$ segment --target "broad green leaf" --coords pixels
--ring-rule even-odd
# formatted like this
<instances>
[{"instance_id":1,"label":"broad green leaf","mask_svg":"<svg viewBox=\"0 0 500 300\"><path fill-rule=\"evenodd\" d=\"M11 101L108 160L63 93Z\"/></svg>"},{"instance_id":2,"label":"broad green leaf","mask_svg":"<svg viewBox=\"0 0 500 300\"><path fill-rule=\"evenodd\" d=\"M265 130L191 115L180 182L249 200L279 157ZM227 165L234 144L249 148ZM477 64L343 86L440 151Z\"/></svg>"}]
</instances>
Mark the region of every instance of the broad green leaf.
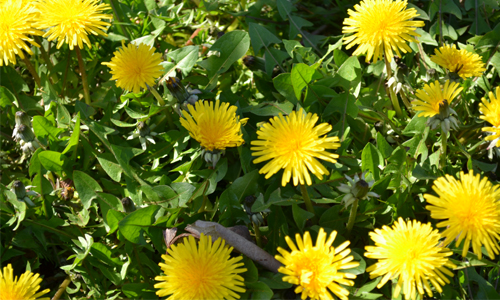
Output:
<instances>
[{"instance_id":1,"label":"broad green leaf","mask_svg":"<svg viewBox=\"0 0 500 300\"><path fill-rule=\"evenodd\" d=\"M427 127L426 123L428 119L427 117L420 117L416 115L415 115L405 128L402 133L403 134L408 136L412 136L416 134L423 133L426 127Z\"/></svg>"},{"instance_id":2,"label":"broad green leaf","mask_svg":"<svg viewBox=\"0 0 500 300\"><path fill-rule=\"evenodd\" d=\"M166 73L160 81L161 82L167 79L172 71L179 69L182 71L183 76L187 76L198 59L199 46L187 46L168 53L167 56L175 61L175 63L168 67L168 71Z\"/></svg>"},{"instance_id":3,"label":"broad green leaf","mask_svg":"<svg viewBox=\"0 0 500 300\"><path fill-rule=\"evenodd\" d=\"M377 147L379 151L380 151L384 158L388 158L392 153L394 149L391 147L384 137L380 132L377 132L377 139L376 137L377 143Z\"/></svg>"},{"instance_id":4,"label":"broad green leaf","mask_svg":"<svg viewBox=\"0 0 500 300\"><path fill-rule=\"evenodd\" d=\"M274 44L280 44L281 40L264 27L256 23L250 23L249 28L249 33L251 40L251 44L256 56L263 46L265 49L266 69L266 73L270 75L274 66L279 65L282 70L281 63L288 55L285 53L273 48L269 48L269 45Z\"/></svg>"},{"instance_id":5,"label":"broad green leaf","mask_svg":"<svg viewBox=\"0 0 500 300\"><path fill-rule=\"evenodd\" d=\"M80 135L80 113L78 113L76 117L75 125L73 129L73 133L72 133L67 146L66 147L61 154L65 154L71 151L72 151L72 155L71 156L72 160L76 160L76 151L78 147Z\"/></svg>"},{"instance_id":6,"label":"broad green leaf","mask_svg":"<svg viewBox=\"0 0 500 300\"><path fill-rule=\"evenodd\" d=\"M265 283L258 281L259 282L245 283L245 287L246 291L244 295L243 293L242 299L247 299L266 300L270 300L274 294L273 292Z\"/></svg>"},{"instance_id":7,"label":"broad green leaf","mask_svg":"<svg viewBox=\"0 0 500 300\"><path fill-rule=\"evenodd\" d=\"M296 99L301 99L302 92L305 87L306 95L307 95L309 83L312 81L322 78L321 74L313 68L303 63L299 63L294 65L292 69L291 76L291 81L295 95Z\"/></svg>"},{"instance_id":8,"label":"broad green leaf","mask_svg":"<svg viewBox=\"0 0 500 300\"><path fill-rule=\"evenodd\" d=\"M57 103L57 123L59 126L60 127L68 127L70 123L71 119L71 116L69 112L65 106L59 103Z\"/></svg>"},{"instance_id":9,"label":"broad green leaf","mask_svg":"<svg viewBox=\"0 0 500 300\"><path fill-rule=\"evenodd\" d=\"M46 118L42 116L34 116L32 122L34 132L39 141L47 145L47 141L57 141L60 133L64 131L63 129L53 126L51 122Z\"/></svg>"},{"instance_id":10,"label":"broad green leaf","mask_svg":"<svg viewBox=\"0 0 500 300\"><path fill-rule=\"evenodd\" d=\"M296 98L291 78L291 74L289 73L284 73L277 76L273 79L273 82L274 86L278 92L282 95L289 101L295 105L298 103L298 99Z\"/></svg>"},{"instance_id":11,"label":"broad green leaf","mask_svg":"<svg viewBox=\"0 0 500 300\"><path fill-rule=\"evenodd\" d=\"M199 65L207 70L207 74L210 80L206 87L207 90L212 90L216 85L218 76L227 71L232 64L245 55L249 48L250 44L250 39L247 32L236 30L225 34L215 42L210 49L210 51L218 52L218 54L211 55L209 58L198 63Z\"/></svg>"},{"instance_id":12,"label":"broad green leaf","mask_svg":"<svg viewBox=\"0 0 500 300\"><path fill-rule=\"evenodd\" d=\"M38 158L43 167L44 167L48 170L54 172L60 172L64 170L63 166L65 162L66 157L62 154L58 152L46 150L46 151L41 152L38 154Z\"/></svg>"},{"instance_id":13,"label":"broad green leaf","mask_svg":"<svg viewBox=\"0 0 500 300\"><path fill-rule=\"evenodd\" d=\"M161 207L156 205L152 205L147 207L137 210L131 213L119 222L119 229L121 234L128 240L136 244L140 243L143 239L142 235L143 227L149 226L153 224L155 220L156 213Z\"/></svg>"},{"instance_id":14,"label":"broad green leaf","mask_svg":"<svg viewBox=\"0 0 500 300\"><path fill-rule=\"evenodd\" d=\"M373 175L375 180L378 180L380 177L380 171L379 166L384 166L384 160L382 155L378 149L372 144L368 143L364 148L361 155L362 163L362 171L369 170Z\"/></svg>"},{"instance_id":15,"label":"broad green leaf","mask_svg":"<svg viewBox=\"0 0 500 300\"><path fill-rule=\"evenodd\" d=\"M118 229L118 225L121 220L125 217L125 214L123 212L115 210L109 209L106 215L107 223L108 221L109 230L108 235L113 233Z\"/></svg>"},{"instance_id":16,"label":"broad green leaf","mask_svg":"<svg viewBox=\"0 0 500 300\"><path fill-rule=\"evenodd\" d=\"M117 182L121 182L121 175L123 171L123 170L120 165L116 163L114 156L108 153L102 153L104 154L99 154L96 156L99 162L99 163L103 169L110 177L112 179Z\"/></svg>"},{"instance_id":17,"label":"broad green leaf","mask_svg":"<svg viewBox=\"0 0 500 300\"><path fill-rule=\"evenodd\" d=\"M20 94L17 98L17 103L19 104L19 108L26 112L33 111L43 112L44 108L39 104L40 98L41 97L35 96L29 96L24 94Z\"/></svg>"},{"instance_id":18,"label":"broad green leaf","mask_svg":"<svg viewBox=\"0 0 500 300\"><path fill-rule=\"evenodd\" d=\"M6 88L2 86L0 86L0 107L4 108L10 105L13 105L16 100L15 96L11 91Z\"/></svg>"},{"instance_id":19,"label":"broad green leaf","mask_svg":"<svg viewBox=\"0 0 500 300\"><path fill-rule=\"evenodd\" d=\"M247 196L252 195L257 191L258 187L257 180L259 179L259 175L258 170L253 170L252 172L248 173L241 177L235 180L228 189L236 194L237 198L240 202Z\"/></svg>"},{"instance_id":20,"label":"broad green leaf","mask_svg":"<svg viewBox=\"0 0 500 300\"><path fill-rule=\"evenodd\" d=\"M281 102L263 102L254 106L248 106L240 110L243 114L249 112L256 115L261 116L276 116L280 114L286 115L290 114L293 110L294 105L289 102L279 103Z\"/></svg>"},{"instance_id":21,"label":"broad green leaf","mask_svg":"<svg viewBox=\"0 0 500 300\"><path fill-rule=\"evenodd\" d=\"M314 214L308 211L301 208L296 204L292 204L292 211L293 217L299 229L299 230L303 231L307 220L312 218L313 216L314 218Z\"/></svg>"},{"instance_id":22,"label":"broad green leaf","mask_svg":"<svg viewBox=\"0 0 500 300\"><path fill-rule=\"evenodd\" d=\"M338 233L342 235L345 230L345 225L348 221L349 215L348 211L341 212L343 205L335 205L323 213L320 218L319 223L320 226L334 230L337 230Z\"/></svg>"},{"instance_id":23,"label":"broad green leaf","mask_svg":"<svg viewBox=\"0 0 500 300\"><path fill-rule=\"evenodd\" d=\"M73 173L73 179L75 186L83 205L85 209L89 208L92 200L98 197L97 192L102 192L102 189L97 181L86 173L76 170Z\"/></svg>"},{"instance_id":24,"label":"broad green leaf","mask_svg":"<svg viewBox=\"0 0 500 300\"><path fill-rule=\"evenodd\" d=\"M193 194L196 189L196 187L188 183L184 182L179 182L177 183L172 183L171 186L178 195L179 199L178 200L178 206L173 206L176 207L186 207L186 204L190 201Z\"/></svg>"}]
</instances>

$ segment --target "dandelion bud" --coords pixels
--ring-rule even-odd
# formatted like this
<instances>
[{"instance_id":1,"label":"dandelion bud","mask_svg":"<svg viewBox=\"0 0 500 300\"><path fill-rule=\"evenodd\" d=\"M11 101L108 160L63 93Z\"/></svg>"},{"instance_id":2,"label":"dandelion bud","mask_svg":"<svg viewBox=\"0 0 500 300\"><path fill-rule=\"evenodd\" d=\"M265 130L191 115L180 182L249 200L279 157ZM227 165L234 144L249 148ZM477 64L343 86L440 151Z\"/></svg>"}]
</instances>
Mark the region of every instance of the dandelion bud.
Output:
<instances>
[{"instance_id":1,"label":"dandelion bud","mask_svg":"<svg viewBox=\"0 0 500 300\"><path fill-rule=\"evenodd\" d=\"M142 121L138 123L137 128L139 132L140 136L144 137L150 134L150 129L148 125L144 122Z\"/></svg>"},{"instance_id":2,"label":"dandelion bud","mask_svg":"<svg viewBox=\"0 0 500 300\"><path fill-rule=\"evenodd\" d=\"M367 195L370 189L370 187L368 183L367 182L363 180L358 180L360 181L357 181L351 191L352 191L352 193L355 198L362 199Z\"/></svg>"},{"instance_id":3,"label":"dandelion bud","mask_svg":"<svg viewBox=\"0 0 500 300\"><path fill-rule=\"evenodd\" d=\"M179 78L175 77L169 77L166 81L166 83L167 87L172 95L177 99L179 103L182 103L187 100L190 96L190 95L187 91L184 86L181 82Z\"/></svg>"},{"instance_id":4,"label":"dandelion bud","mask_svg":"<svg viewBox=\"0 0 500 300\"><path fill-rule=\"evenodd\" d=\"M24 125L30 127L31 127L31 122L30 118L25 112L21 111L17 111L15 114L15 120L16 126Z\"/></svg>"},{"instance_id":5,"label":"dandelion bud","mask_svg":"<svg viewBox=\"0 0 500 300\"><path fill-rule=\"evenodd\" d=\"M248 68L253 71L257 71L260 70L265 72L265 61L263 58L259 57L252 56L248 55L243 58L243 64Z\"/></svg>"},{"instance_id":6,"label":"dandelion bud","mask_svg":"<svg viewBox=\"0 0 500 300\"><path fill-rule=\"evenodd\" d=\"M136 208L132 200L128 197L125 197L121 199L121 202L126 213L130 213L136 210Z\"/></svg>"},{"instance_id":7,"label":"dandelion bud","mask_svg":"<svg viewBox=\"0 0 500 300\"><path fill-rule=\"evenodd\" d=\"M17 198L20 199L24 199L22 198L26 197L26 190L24 185L21 181L17 180L12 184L12 187L11 191L15 193Z\"/></svg>"},{"instance_id":8,"label":"dandelion bud","mask_svg":"<svg viewBox=\"0 0 500 300\"><path fill-rule=\"evenodd\" d=\"M449 115L449 108L448 101L445 99L439 103L439 114L442 120L446 119Z\"/></svg>"},{"instance_id":9,"label":"dandelion bud","mask_svg":"<svg viewBox=\"0 0 500 300\"><path fill-rule=\"evenodd\" d=\"M35 138L35 137L30 127L27 126L23 124L18 127L18 133L20 138L25 142L32 142Z\"/></svg>"}]
</instances>

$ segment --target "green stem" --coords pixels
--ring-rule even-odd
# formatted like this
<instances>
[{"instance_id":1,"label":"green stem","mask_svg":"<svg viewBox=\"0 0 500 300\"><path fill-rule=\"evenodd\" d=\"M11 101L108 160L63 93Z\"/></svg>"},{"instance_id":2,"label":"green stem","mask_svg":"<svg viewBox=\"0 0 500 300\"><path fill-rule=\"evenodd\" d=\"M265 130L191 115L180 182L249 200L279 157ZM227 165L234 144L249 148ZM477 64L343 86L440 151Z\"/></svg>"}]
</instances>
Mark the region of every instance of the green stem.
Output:
<instances>
[{"instance_id":1,"label":"green stem","mask_svg":"<svg viewBox=\"0 0 500 300\"><path fill-rule=\"evenodd\" d=\"M72 281L70 276L68 276L63 282L58 289L56 293L51 300L57 300L62 296L65 291L67 287L71 282Z\"/></svg>"},{"instance_id":2,"label":"green stem","mask_svg":"<svg viewBox=\"0 0 500 300\"><path fill-rule=\"evenodd\" d=\"M209 182L207 179L204 190L202 194L203 199L202 200L202 204L198 212L199 213L201 213L205 211L206 204L208 200L208 198L205 194L209 186Z\"/></svg>"},{"instance_id":3,"label":"green stem","mask_svg":"<svg viewBox=\"0 0 500 300\"><path fill-rule=\"evenodd\" d=\"M411 105L407 97L406 98L406 94L403 88L401 88L399 92L400 95L402 99L404 104L406 107L408 111L408 115L409 113L410 115Z\"/></svg>"},{"instance_id":4,"label":"green stem","mask_svg":"<svg viewBox=\"0 0 500 300\"><path fill-rule=\"evenodd\" d=\"M356 217L358 207L358 203L359 201L356 197L356 199L351 206L350 214L349 217L347 225L347 231L349 235L354 225Z\"/></svg>"},{"instance_id":5,"label":"green stem","mask_svg":"<svg viewBox=\"0 0 500 300\"><path fill-rule=\"evenodd\" d=\"M313 216L311 220L313 224L317 224L317 218L316 218L314 209L312 203L308 194L307 187L301 184L299 184L304 202L307 210L313 214Z\"/></svg>"},{"instance_id":6,"label":"green stem","mask_svg":"<svg viewBox=\"0 0 500 300\"><path fill-rule=\"evenodd\" d=\"M157 100L160 105L161 106L165 106L165 102L164 100L154 88L148 85L147 84L148 89L153 95Z\"/></svg>"},{"instance_id":7,"label":"green stem","mask_svg":"<svg viewBox=\"0 0 500 300\"><path fill-rule=\"evenodd\" d=\"M24 63L25 63L28 70L32 76L36 83L38 87L41 87L41 80L37 73L35 69L29 60L25 55L23 58Z\"/></svg>"},{"instance_id":8,"label":"green stem","mask_svg":"<svg viewBox=\"0 0 500 300\"><path fill-rule=\"evenodd\" d=\"M91 100L89 92L89 88L87 79L87 75L85 70L85 66L82 57L80 49L77 45L75 48L77 54L80 72L81 72L83 89L84 89L84 96L86 104L90 105L91 104Z\"/></svg>"},{"instance_id":9,"label":"green stem","mask_svg":"<svg viewBox=\"0 0 500 300\"><path fill-rule=\"evenodd\" d=\"M446 159L447 141L447 133L442 130L441 131L441 139L442 143L441 152L441 168L443 171L446 164Z\"/></svg>"},{"instance_id":10,"label":"green stem","mask_svg":"<svg viewBox=\"0 0 500 300\"><path fill-rule=\"evenodd\" d=\"M398 99L392 88L389 87L389 93L390 97L394 110L395 110L398 117L403 117L402 112L399 104ZM387 80L389 80L392 76L392 70L389 62L387 57L385 55L384 58L385 63L386 67L387 75Z\"/></svg>"},{"instance_id":11,"label":"green stem","mask_svg":"<svg viewBox=\"0 0 500 300\"><path fill-rule=\"evenodd\" d=\"M262 242L260 229L258 224L252 222L254 229L256 238L256 242L259 247L262 248Z\"/></svg>"}]
</instances>

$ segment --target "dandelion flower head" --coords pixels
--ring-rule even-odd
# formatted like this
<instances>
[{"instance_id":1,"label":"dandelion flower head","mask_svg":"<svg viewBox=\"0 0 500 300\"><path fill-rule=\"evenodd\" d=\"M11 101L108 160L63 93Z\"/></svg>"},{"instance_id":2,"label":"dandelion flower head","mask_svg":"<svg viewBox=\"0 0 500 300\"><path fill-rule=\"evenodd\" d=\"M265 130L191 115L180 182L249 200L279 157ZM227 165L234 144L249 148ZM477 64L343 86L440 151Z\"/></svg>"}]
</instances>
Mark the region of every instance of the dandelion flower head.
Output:
<instances>
[{"instance_id":1,"label":"dandelion flower head","mask_svg":"<svg viewBox=\"0 0 500 300\"><path fill-rule=\"evenodd\" d=\"M47 37L48 41L57 40L57 50L66 42L72 51L76 45L83 50L83 42L90 48L91 43L88 37L89 34L107 36L105 32L111 24L101 20L106 19L112 20L112 15L101 12L110 8L108 4L99 3L101 0L39 0L36 5L39 14L36 25L38 29L48 29L43 37Z\"/></svg>"},{"instance_id":2,"label":"dandelion flower head","mask_svg":"<svg viewBox=\"0 0 500 300\"><path fill-rule=\"evenodd\" d=\"M351 34L350 36L344 37L344 44L348 44L346 49L359 45L352 55L357 55L366 54L366 62L370 61L372 57L374 62L382 58L383 53L390 63L395 53L398 57L402 57L400 51L404 53L411 52L411 48L407 44L407 42L418 42L413 36L419 36L415 31L416 27L420 27L424 26L424 21L413 21L410 19L420 16L414 8L407 9L407 0L364 0L354 6L354 10L348 9L349 18L344 19L342 33Z\"/></svg>"},{"instance_id":3,"label":"dandelion flower head","mask_svg":"<svg viewBox=\"0 0 500 300\"><path fill-rule=\"evenodd\" d=\"M348 256L351 251L347 246L351 243L348 240L337 247L332 247L332 243L334 242L337 232L334 230L326 241L327 235L322 227L318 234L316 244L314 247L309 232L305 233L303 238L297 233L296 238L297 247L294 243L288 236L284 237L292 252L290 252L280 247L276 250L282 255L276 255L275 258L284 265L277 270L285 275L282 280L296 285L295 293L301 293L302 300L308 297L311 299L334 299L329 290L342 300L348 300L349 291L340 285L353 286L356 275L343 270L354 268L359 266L359 262L354 262L352 255Z\"/></svg>"},{"instance_id":4,"label":"dandelion flower head","mask_svg":"<svg viewBox=\"0 0 500 300\"><path fill-rule=\"evenodd\" d=\"M316 159L321 159L333 163L335 163L339 155L326 151L329 149L336 149L340 147L339 139L335 136L331 137L324 136L332 130L332 126L327 123L322 123L316 126L315 125L319 118L316 114L308 113L306 115L302 108L298 112L294 111L289 115L285 117L281 114L271 119L269 123L264 124L257 132L258 139L251 142L253 154L253 156L259 157L252 161L256 164L264 161L271 160L258 172L265 175L266 180L283 168L282 186L285 186L293 176L293 185L304 184L311 185L312 183L310 172L320 179L329 174L329 171Z\"/></svg>"},{"instance_id":5,"label":"dandelion flower head","mask_svg":"<svg viewBox=\"0 0 500 300\"><path fill-rule=\"evenodd\" d=\"M420 116L427 117L431 117L440 113L439 106L446 100L450 104L456 96L460 94L464 87L459 87L459 83L447 81L442 88L438 80L433 83L424 85L423 89L417 90L415 94L418 100L413 101L413 109L419 112Z\"/></svg>"},{"instance_id":6,"label":"dandelion flower head","mask_svg":"<svg viewBox=\"0 0 500 300\"><path fill-rule=\"evenodd\" d=\"M482 103L479 104L479 111L483 114L480 118L490 123L493 127L485 127L481 130L492 134L484 138L488 141L491 141L489 148L495 147L500 147L500 87L496 87L495 92L489 91L489 97L490 101L483 97L482 99Z\"/></svg>"},{"instance_id":7,"label":"dandelion flower head","mask_svg":"<svg viewBox=\"0 0 500 300\"><path fill-rule=\"evenodd\" d=\"M173 246L167 250L168 254L161 256L166 263L158 263L165 275L163 276L156 276L155 280L162 281L153 286L159 290L155 293L160 297L170 296L169 299L183 299L187 300L196 299L237 299L241 297L238 293L245 293L244 278L237 274L245 272L244 263L238 261L242 261L242 256L230 257L233 248L225 246L225 241L219 238L212 244L212 238L201 234L199 241L198 243L192 235L185 239L182 243Z\"/></svg>"},{"instance_id":8,"label":"dandelion flower head","mask_svg":"<svg viewBox=\"0 0 500 300\"><path fill-rule=\"evenodd\" d=\"M456 45L445 45L435 50L435 54L430 57L431 61L447 69L451 72L456 73L461 77L464 78L476 76L481 76L484 71L486 70L485 65L482 61L480 55L472 53L464 49L460 50L456 49Z\"/></svg>"},{"instance_id":9,"label":"dandelion flower head","mask_svg":"<svg viewBox=\"0 0 500 300\"><path fill-rule=\"evenodd\" d=\"M16 55L18 55L22 58L24 58L23 50L32 55L31 46L41 47L39 46L30 35L44 35L42 31L35 29L34 22L34 9L28 2L21 0L8 0L0 5L0 66L9 65L9 63L16 64Z\"/></svg>"},{"instance_id":10,"label":"dandelion flower head","mask_svg":"<svg viewBox=\"0 0 500 300\"><path fill-rule=\"evenodd\" d=\"M384 226L369 234L375 245L365 247L365 257L379 260L365 270L370 273L370 278L384 276L376 287L381 288L388 280L397 278L397 284L392 298L397 298L402 291L406 299L416 299L416 294L424 295L424 289L429 297L433 297L430 282L438 292L442 293L442 286L450 282L447 276L453 277L453 273L447 269L457 267L447 257L453 254L449 249L439 246L441 237L438 231L433 229L430 223L423 224L415 220L406 222L401 217L392 227Z\"/></svg>"},{"instance_id":11,"label":"dandelion flower head","mask_svg":"<svg viewBox=\"0 0 500 300\"><path fill-rule=\"evenodd\" d=\"M40 289L40 284L42 280L37 273L33 273L29 271L27 271L19 277L13 275L13 269L10 263L8 266L3 268L3 272L0 270L0 299L15 299L32 300L36 299L45 300L49 300L49 297L37 298L47 293L51 290L47 289L40 292L36 292Z\"/></svg>"},{"instance_id":12,"label":"dandelion flower head","mask_svg":"<svg viewBox=\"0 0 500 300\"><path fill-rule=\"evenodd\" d=\"M133 93L139 93L141 88L147 88L147 85L152 86L155 84L155 79L162 75L162 67L160 64L162 61L162 57L160 53L155 53L155 49L145 44L134 45L136 44L130 44L126 48L124 45L119 50L114 52L114 56L111 60L111 62L103 62L102 64L108 66L111 70L112 77L111 80L116 80L116 85L126 90L133 91Z\"/></svg>"},{"instance_id":13,"label":"dandelion flower head","mask_svg":"<svg viewBox=\"0 0 500 300\"><path fill-rule=\"evenodd\" d=\"M500 185L494 185L485 178L481 179L479 174L474 175L471 169L468 174L460 173L460 181L449 175L441 177L434 181L433 190L436 192L437 196L425 194L424 197L430 205L425 206L429 210L432 218L440 221L437 225L438 228L447 228L440 234L446 238L443 245L447 245L456 239L455 244L457 247L464 241L462 256L466 256L468 250L471 244L474 253L481 259L483 245L491 260L500 250Z\"/></svg>"},{"instance_id":14,"label":"dandelion flower head","mask_svg":"<svg viewBox=\"0 0 500 300\"><path fill-rule=\"evenodd\" d=\"M219 150L223 150L229 147L238 147L244 143L241 131L241 126L246 124L247 118L240 120L236 113L237 107L217 100L214 106L214 102L206 101L198 101L194 105L188 105L189 114L184 114L184 118L180 118L181 125L188 130L191 137L198 141L203 148L210 151Z\"/></svg>"}]
</instances>

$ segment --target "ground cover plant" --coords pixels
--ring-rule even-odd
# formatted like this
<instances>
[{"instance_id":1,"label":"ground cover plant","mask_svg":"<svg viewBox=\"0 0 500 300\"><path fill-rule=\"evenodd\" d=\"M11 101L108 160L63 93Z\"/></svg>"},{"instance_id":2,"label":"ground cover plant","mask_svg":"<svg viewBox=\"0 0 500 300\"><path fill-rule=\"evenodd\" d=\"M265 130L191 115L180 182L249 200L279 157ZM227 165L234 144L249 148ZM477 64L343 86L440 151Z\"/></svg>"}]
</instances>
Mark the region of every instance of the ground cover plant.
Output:
<instances>
[{"instance_id":1,"label":"ground cover plant","mask_svg":"<svg viewBox=\"0 0 500 300\"><path fill-rule=\"evenodd\" d=\"M500 299L500 78L500 6L496 1L480 0L246 1L102 0L0 0L0 141L1 145L0 212L0 299L479 299Z\"/></svg>"}]
</instances>

